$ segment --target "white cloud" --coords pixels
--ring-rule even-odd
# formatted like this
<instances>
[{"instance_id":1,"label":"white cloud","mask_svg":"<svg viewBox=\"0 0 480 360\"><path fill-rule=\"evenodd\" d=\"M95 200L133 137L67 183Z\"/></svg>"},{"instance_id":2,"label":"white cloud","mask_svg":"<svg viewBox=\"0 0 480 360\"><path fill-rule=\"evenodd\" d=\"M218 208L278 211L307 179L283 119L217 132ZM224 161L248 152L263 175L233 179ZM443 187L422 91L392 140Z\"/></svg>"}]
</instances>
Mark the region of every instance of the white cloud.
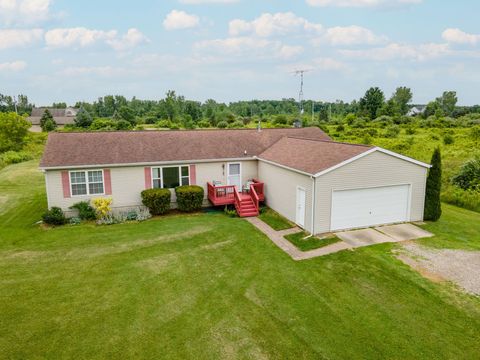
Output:
<instances>
[{"instance_id":1,"label":"white cloud","mask_svg":"<svg viewBox=\"0 0 480 360\"><path fill-rule=\"evenodd\" d=\"M103 77L116 77L125 76L131 73L133 71L121 67L103 66L74 66L65 68L59 72L59 74L68 76L79 77L77 76L91 75Z\"/></svg>"},{"instance_id":2,"label":"white cloud","mask_svg":"<svg viewBox=\"0 0 480 360\"><path fill-rule=\"evenodd\" d=\"M282 45L278 51L277 55L282 58L287 59L295 57L303 53L304 49L302 46L298 46Z\"/></svg>"},{"instance_id":3,"label":"white cloud","mask_svg":"<svg viewBox=\"0 0 480 360\"><path fill-rule=\"evenodd\" d=\"M227 4L239 2L239 0L180 0L180 3L187 4L195 4L193 5L202 4L215 4L213 3L222 4Z\"/></svg>"},{"instance_id":4,"label":"white cloud","mask_svg":"<svg viewBox=\"0 0 480 360\"><path fill-rule=\"evenodd\" d=\"M349 67L344 63L336 59L328 57L319 57L311 60L311 61L304 63L298 63L285 65L280 67L282 69L287 72L293 72L299 69L304 69L309 72L324 71L342 71L349 70Z\"/></svg>"},{"instance_id":5,"label":"white cloud","mask_svg":"<svg viewBox=\"0 0 480 360\"><path fill-rule=\"evenodd\" d=\"M190 28L198 26L200 21L199 17L195 15L189 14L183 11L176 10L172 10L166 17L163 22L163 25L166 30L174 30Z\"/></svg>"},{"instance_id":6,"label":"white cloud","mask_svg":"<svg viewBox=\"0 0 480 360\"><path fill-rule=\"evenodd\" d=\"M273 14L269 13L265 13L250 22L242 19L236 19L229 22L229 35L236 36L247 33L253 33L258 36L265 37L280 35L285 35L297 32L320 32L322 29L322 25L310 22L303 18L298 16L291 12L284 13L277 13Z\"/></svg>"},{"instance_id":7,"label":"white cloud","mask_svg":"<svg viewBox=\"0 0 480 360\"><path fill-rule=\"evenodd\" d=\"M328 28L323 38L328 42L333 45L340 45L373 44L377 44L387 41L386 37L376 35L370 30L366 28L358 26L352 25L353 26L341 27L336 27Z\"/></svg>"},{"instance_id":8,"label":"white cloud","mask_svg":"<svg viewBox=\"0 0 480 360\"><path fill-rule=\"evenodd\" d=\"M139 31L137 28L132 28L127 31L128 32L119 39L115 38L116 39L107 40L107 44L108 44L114 49L118 51L122 51L130 49L135 47L141 44L149 41L144 34Z\"/></svg>"},{"instance_id":9,"label":"white cloud","mask_svg":"<svg viewBox=\"0 0 480 360\"><path fill-rule=\"evenodd\" d=\"M126 50L148 41L148 39L138 30L134 28L129 29L125 35L119 37L116 30L110 30L108 31L89 29L82 27L77 27L75 28L58 28L47 31L45 35L45 40L47 47L52 48L75 47L85 47L100 43L104 43L119 51Z\"/></svg>"},{"instance_id":10,"label":"white cloud","mask_svg":"<svg viewBox=\"0 0 480 360\"><path fill-rule=\"evenodd\" d=\"M339 7L380 7L384 6L389 7L393 6L395 7L416 4L422 3L424 0L306 0L307 4L311 6L324 7L330 6Z\"/></svg>"},{"instance_id":11,"label":"white cloud","mask_svg":"<svg viewBox=\"0 0 480 360\"><path fill-rule=\"evenodd\" d=\"M42 39L43 31L42 29L19 30L13 29L6 29L4 30L0 30L0 50L9 48L26 46L31 44Z\"/></svg>"},{"instance_id":12,"label":"white cloud","mask_svg":"<svg viewBox=\"0 0 480 360\"><path fill-rule=\"evenodd\" d=\"M77 27L75 28L58 28L47 31L45 35L45 41L47 46L51 48L60 47L84 47L92 45L99 41L112 40L117 36L117 32L113 30L109 31L95 30L89 29L82 27Z\"/></svg>"},{"instance_id":13,"label":"white cloud","mask_svg":"<svg viewBox=\"0 0 480 360\"><path fill-rule=\"evenodd\" d=\"M22 24L28 24L40 22L48 19L50 15L50 6L52 2L51 0L0 0L0 20L9 25L21 23Z\"/></svg>"},{"instance_id":14,"label":"white cloud","mask_svg":"<svg viewBox=\"0 0 480 360\"><path fill-rule=\"evenodd\" d=\"M197 42L194 46L196 50L212 52L215 52L221 55L236 56L244 56L250 58L275 58L288 59L299 55L304 49L300 46L295 46L285 45L278 41L272 41L267 39L255 37L229 37L231 38L208 40Z\"/></svg>"},{"instance_id":15,"label":"white cloud","mask_svg":"<svg viewBox=\"0 0 480 360\"><path fill-rule=\"evenodd\" d=\"M480 34L470 34L463 31L457 28L447 28L442 34L442 38L449 43L464 44L477 45L475 44L480 43Z\"/></svg>"},{"instance_id":16,"label":"white cloud","mask_svg":"<svg viewBox=\"0 0 480 360\"><path fill-rule=\"evenodd\" d=\"M393 43L383 47L365 50L340 50L340 53L345 56L353 58L361 58L376 61L404 60L423 61L447 55L451 53L448 44L429 43L416 45Z\"/></svg>"},{"instance_id":17,"label":"white cloud","mask_svg":"<svg viewBox=\"0 0 480 360\"><path fill-rule=\"evenodd\" d=\"M25 61L12 61L14 62L10 62L0 63L0 72L10 72L12 71L17 72L22 70L26 68L27 64Z\"/></svg>"}]
</instances>

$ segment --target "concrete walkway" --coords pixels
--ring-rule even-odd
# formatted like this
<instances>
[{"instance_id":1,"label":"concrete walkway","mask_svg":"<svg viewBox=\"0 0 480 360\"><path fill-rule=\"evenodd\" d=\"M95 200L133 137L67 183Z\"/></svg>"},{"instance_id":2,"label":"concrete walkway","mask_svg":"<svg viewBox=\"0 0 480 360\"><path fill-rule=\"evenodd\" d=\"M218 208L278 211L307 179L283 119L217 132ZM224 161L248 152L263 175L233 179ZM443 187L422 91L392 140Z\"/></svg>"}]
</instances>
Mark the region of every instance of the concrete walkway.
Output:
<instances>
[{"instance_id":1,"label":"concrete walkway","mask_svg":"<svg viewBox=\"0 0 480 360\"><path fill-rule=\"evenodd\" d=\"M434 235L411 224L402 224L372 228L346 231L334 233L341 241L316 249L304 252L300 250L283 237L286 235L303 231L297 227L285 230L276 231L257 217L250 217L245 219L270 238L272 242L285 252L294 260L303 260L335 253L343 250L383 243L388 242L396 242L431 236Z\"/></svg>"},{"instance_id":2,"label":"concrete walkway","mask_svg":"<svg viewBox=\"0 0 480 360\"><path fill-rule=\"evenodd\" d=\"M245 218L258 229L270 238L272 242L285 252L294 260L303 260L325 255L338 252L339 251L352 248L351 246L345 242L341 241L321 248L304 252L295 247L292 243L285 239L284 236L290 234L302 231L303 230L297 227L285 230L277 231L256 217Z\"/></svg>"}]
</instances>

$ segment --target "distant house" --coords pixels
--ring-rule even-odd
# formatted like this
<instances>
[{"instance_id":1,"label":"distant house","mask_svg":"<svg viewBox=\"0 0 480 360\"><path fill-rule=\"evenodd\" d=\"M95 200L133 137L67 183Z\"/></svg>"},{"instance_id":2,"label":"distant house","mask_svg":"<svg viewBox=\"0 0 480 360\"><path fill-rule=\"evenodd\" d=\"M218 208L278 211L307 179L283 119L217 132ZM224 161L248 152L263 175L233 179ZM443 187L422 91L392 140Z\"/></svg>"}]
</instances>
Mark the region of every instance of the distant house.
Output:
<instances>
[{"instance_id":1,"label":"distant house","mask_svg":"<svg viewBox=\"0 0 480 360\"><path fill-rule=\"evenodd\" d=\"M74 123L74 120L78 112L78 109L70 107L64 108L54 108L41 107L37 108L33 108L31 115L26 119L31 122L32 126L38 128L40 124L40 120L45 110L48 110L52 115L56 123L59 127L63 127L65 125Z\"/></svg>"},{"instance_id":2,"label":"distant house","mask_svg":"<svg viewBox=\"0 0 480 360\"><path fill-rule=\"evenodd\" d=\"M116 210L142 206L140 192L152 188L166 188L172 191L172 207L176 205L174 188L180 185L199 185L205 189L205 205L223 206L233 204L240 216L255 216L259 214L259 203L265 201L268 206L306 230L315 234L338 230L400 222L419 221L423 219L426 178L429 165L405 156L374 146L350 144L332 141L321 129L305 128L247 130L135 131L50 133L40 167L44 171L48 206L57 206L67 212L74 203L98 197L110 197Z\"/></svg>"},{"instance_id":3,"label":"distant house","mask_svg":"<svg viewBox=\"0 0 480 360\"><path fill-rule=\"evenodd\" d=\"M407 116L417 116L423 114L426 108L426 106L424 105L417 105L415 106L414 106L408 111Z\"/></svg>"}]
</instances>

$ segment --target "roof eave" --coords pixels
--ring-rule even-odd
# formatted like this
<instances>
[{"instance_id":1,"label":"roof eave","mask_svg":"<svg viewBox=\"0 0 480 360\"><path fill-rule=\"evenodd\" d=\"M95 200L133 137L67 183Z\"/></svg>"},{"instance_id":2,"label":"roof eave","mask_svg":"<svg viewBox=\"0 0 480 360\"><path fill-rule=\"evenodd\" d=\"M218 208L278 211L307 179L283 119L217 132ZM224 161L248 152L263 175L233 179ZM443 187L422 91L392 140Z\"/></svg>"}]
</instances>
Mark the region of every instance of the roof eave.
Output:
<instances>
[{"instance_id":1,"label":"roof eave","mask_svg":"<svg viewBox=\"0 0 480 360\"><path fill-rule=\"evenodd\" d=\"M251 157L231 158L205 159L178 160L166 161L144 162L122 163L98 164L68 165L42 166L40 163L39 169L43 171L55 170L70 169L83 169L105 167L111 168L114 167L124 167L147 166L160 166L164 165L185 164L207 163L216 162L246 161L256 160L255 156L249 156Z\"/></svg>"}]
</instances>

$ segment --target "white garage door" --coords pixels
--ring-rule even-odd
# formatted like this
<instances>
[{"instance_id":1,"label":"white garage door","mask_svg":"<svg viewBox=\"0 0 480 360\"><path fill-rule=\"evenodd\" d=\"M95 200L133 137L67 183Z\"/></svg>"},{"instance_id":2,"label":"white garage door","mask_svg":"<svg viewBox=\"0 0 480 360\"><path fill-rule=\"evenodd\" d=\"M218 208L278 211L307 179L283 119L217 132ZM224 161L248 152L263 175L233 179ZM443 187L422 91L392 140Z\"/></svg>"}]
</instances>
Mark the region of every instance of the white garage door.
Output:
<instances>
[{"instance_id":1,"label":"white garage door","mask_svg":"<svg viewBox=\"0 0 480 360\"><path fill-rule=\"evenodd\" d=\"M332 197L331 230L335 230L355 228L391 223L408 221L409 191L410 185L400 185L396 186L391 186L361 189L334 191Z\"/></svg>"}]
</instances>

